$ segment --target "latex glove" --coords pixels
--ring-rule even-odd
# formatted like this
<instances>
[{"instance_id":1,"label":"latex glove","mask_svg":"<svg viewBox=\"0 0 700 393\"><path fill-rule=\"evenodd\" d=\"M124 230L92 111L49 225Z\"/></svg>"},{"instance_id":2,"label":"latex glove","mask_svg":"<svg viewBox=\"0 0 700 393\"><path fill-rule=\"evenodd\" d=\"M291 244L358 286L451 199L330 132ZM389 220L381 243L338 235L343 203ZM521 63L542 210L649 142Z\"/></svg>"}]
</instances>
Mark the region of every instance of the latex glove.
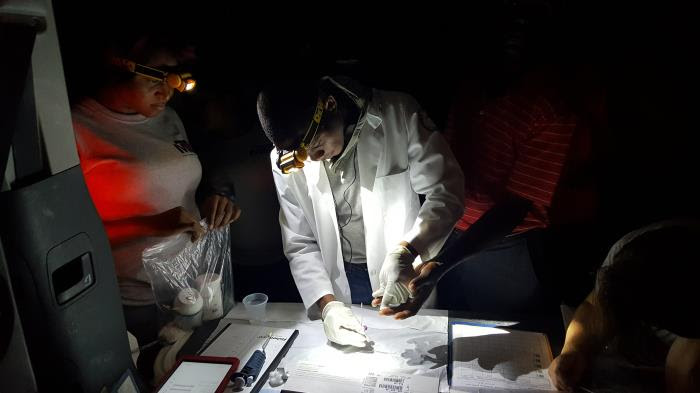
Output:
<instances>
[{"instance_id":1,"label":"latex glove","mask_svg":"<svg viewBox=\"0 0 700 393\"><path fill-rule=\"evenodd\" d=\"M387 254L381 268L379 276L379 281L380 287L372 295L376 298L381 298L380 310L398 306L407 302L411 298L411 293L407 286L408 282L416 276L412 263L415 257L406 247L399 245L396 249Z\"/></svg>"},{"instance_id":2,"label":"latex glove","mask_svg":"<svg viewBox=\"0 0 700 393\"><path fill-rule=\"evenodd\" d=\"M327 303L322 312L322 317L324 325L324 330L328 339L333 342L342 345L349 345L362 348L365 347L368 340L363 327L349 308L339 301L332 301Z\"/></svg>"},{"instance_id":3,"label":"latex glove","mask_svg":"<svg viewBox=\"0 0 700 393\"><path fill-rule=\"evenodd\" d=\"M423 263L414 269L418 276L409 283L408 287L411 292L411 297L408 302L395 307L391 307L380 310L380 315L393 315L395 319L401 320L416 315L436 286L438 281L443 276L445 270L442 264L436 261L431 261L426 263Z\"/></svg>"}]
</instances>

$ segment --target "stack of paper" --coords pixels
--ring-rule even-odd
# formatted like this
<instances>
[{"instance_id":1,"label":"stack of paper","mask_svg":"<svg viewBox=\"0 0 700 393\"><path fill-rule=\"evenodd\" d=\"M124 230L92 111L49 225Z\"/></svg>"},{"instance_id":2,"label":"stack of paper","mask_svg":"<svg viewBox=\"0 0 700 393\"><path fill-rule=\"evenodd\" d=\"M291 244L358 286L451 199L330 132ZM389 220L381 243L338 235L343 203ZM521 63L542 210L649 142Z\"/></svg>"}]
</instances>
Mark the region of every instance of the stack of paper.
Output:
<instances>
[{"instance_id":1,"label":"stack of paper","mask_svg":"<svg viewBox=\"0 0 700 393\"><path fill-rule=\"evenodd\" d=\"M525 390L546 391L554 390L547 373L547 369L552 360L551 350L546 336L540 333L509 330L501 328L460 323L451 323L450 327L451 343L451 391L471 392L498 391L521 391Z\"/></svg>"}]
</instances>

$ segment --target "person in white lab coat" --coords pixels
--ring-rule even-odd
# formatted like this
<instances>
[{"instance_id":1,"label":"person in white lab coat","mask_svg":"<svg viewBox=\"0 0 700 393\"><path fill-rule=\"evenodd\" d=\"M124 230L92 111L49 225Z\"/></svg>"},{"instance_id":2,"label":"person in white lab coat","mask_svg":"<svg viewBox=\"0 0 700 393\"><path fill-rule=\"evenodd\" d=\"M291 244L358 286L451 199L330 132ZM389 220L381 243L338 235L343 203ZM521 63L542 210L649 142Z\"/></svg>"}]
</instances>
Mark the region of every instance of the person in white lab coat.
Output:
<instances>
[{"instance_id":1,"label":"person in white lab coat","mask_svg":"<svg viewBox=\"0 0 700 393\"><path fill-rule=\"evenodd\" d=\"M364 346L366 341L364 330L346 305L350 303L371 303L386 308L404 303L410 298L407 283L416 276L412 263L430 259L438 253L463 211L464 180L459 166L442 136L414 99L406 94L365 88L352 81L325 77L319 81L279 81L263 90L258 97L257 108L263 130L275 146L271 154L272 170L280 204L280 219L285 253L290 262L292 274L309 315L321 314L329 341L344 345ZM419 194L425 198L421 205Z\"/></svg>"}]
</instances>

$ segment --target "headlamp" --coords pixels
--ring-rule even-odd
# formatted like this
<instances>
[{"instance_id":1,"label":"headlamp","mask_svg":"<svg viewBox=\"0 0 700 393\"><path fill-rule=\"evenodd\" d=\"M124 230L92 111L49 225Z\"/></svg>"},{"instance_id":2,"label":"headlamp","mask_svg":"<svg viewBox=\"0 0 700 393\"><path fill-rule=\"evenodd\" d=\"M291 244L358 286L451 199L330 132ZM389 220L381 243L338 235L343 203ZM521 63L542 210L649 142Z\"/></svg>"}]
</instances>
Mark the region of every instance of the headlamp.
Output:
<instances>
[{"instance_id":1,"label":"headlamp","mask_svg":"<svg viewBox=\"0 0 700 393\"><path fill-rule=\"evenodd\" d=\"M168 86L181 92L189 92L193 91L196 85L196 81L192 77L191 73L183 72L179 73L163 71L155 68L136 63L130 60L121 58L113 57L112 62L119 67L127 70L135 74L140 75L149 79L163 82L167 84Z\"/></svg>"},{"instance_id":2,"label":"headlamp","mask_svg":"<svg viewBox=\"0 0 700 393\"><path fill-rule=\"evenodd\" d=\"M323 102L319 97L313 117L307 130L298 148L295 149L286 153L282 149L277 149L278 155L277 166L285 175L296 171L304 167L304 162L308 157L308 148L317 133L324 111L324 106Z\"/></svg>"}]
</instances>

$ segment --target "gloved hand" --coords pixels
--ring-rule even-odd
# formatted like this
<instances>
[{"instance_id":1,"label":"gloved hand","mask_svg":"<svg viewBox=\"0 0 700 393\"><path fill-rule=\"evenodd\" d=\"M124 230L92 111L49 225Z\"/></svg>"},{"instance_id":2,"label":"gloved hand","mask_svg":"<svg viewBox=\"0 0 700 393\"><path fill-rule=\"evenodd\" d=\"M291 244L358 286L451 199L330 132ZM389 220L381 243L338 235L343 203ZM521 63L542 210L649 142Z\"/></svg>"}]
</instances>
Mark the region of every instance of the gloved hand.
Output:
<instances>
[{"instance_id":1,"label":"gloved hand","mask_svg":"<svg viewBox=\"0 0 700 393\"><path fill-rule=\"evenodd\" d=\"M445 269L442 263L435 261L431 261L415 267L414 269L418 276L409 282L408 287L411 292L411 297L409 301L398 306L387 308L380 310L380 315L393 315L395 319L399 320L407 318L417 314L436 286L440 278L444 275Z\"/></svg>"},{"instance_id":2,"label":"gloved hand","mask_svg":"<svg viewBox=\"0 0 700 393\"><path fill-rule=\"evenodd\" d=\"M364 332L364 329L358 320L349 308L339 301L330 301L324 308L322 312L322 317L324 325L324 330L328 339L331 341L341 345L350 345L361 348L365 347L368 340Z\"/></svg>"},{"instance_id":3,"label":"gloved hand","mask_svg":"<svg viewBox=\"0 0 700 393\"><path fill-rule=\"evenodd\" d=\"M399 245L396 249L387 254L381 268L379 275L379 280L380 288L371 294L375 298L381 298L381 303L380 310L397 306L406 303L412 295L407 286L408 282L416 276L412 263L415 257L407 247ZM372 304L376 304L377 299Z\"/></svg>"}]
</instances>

